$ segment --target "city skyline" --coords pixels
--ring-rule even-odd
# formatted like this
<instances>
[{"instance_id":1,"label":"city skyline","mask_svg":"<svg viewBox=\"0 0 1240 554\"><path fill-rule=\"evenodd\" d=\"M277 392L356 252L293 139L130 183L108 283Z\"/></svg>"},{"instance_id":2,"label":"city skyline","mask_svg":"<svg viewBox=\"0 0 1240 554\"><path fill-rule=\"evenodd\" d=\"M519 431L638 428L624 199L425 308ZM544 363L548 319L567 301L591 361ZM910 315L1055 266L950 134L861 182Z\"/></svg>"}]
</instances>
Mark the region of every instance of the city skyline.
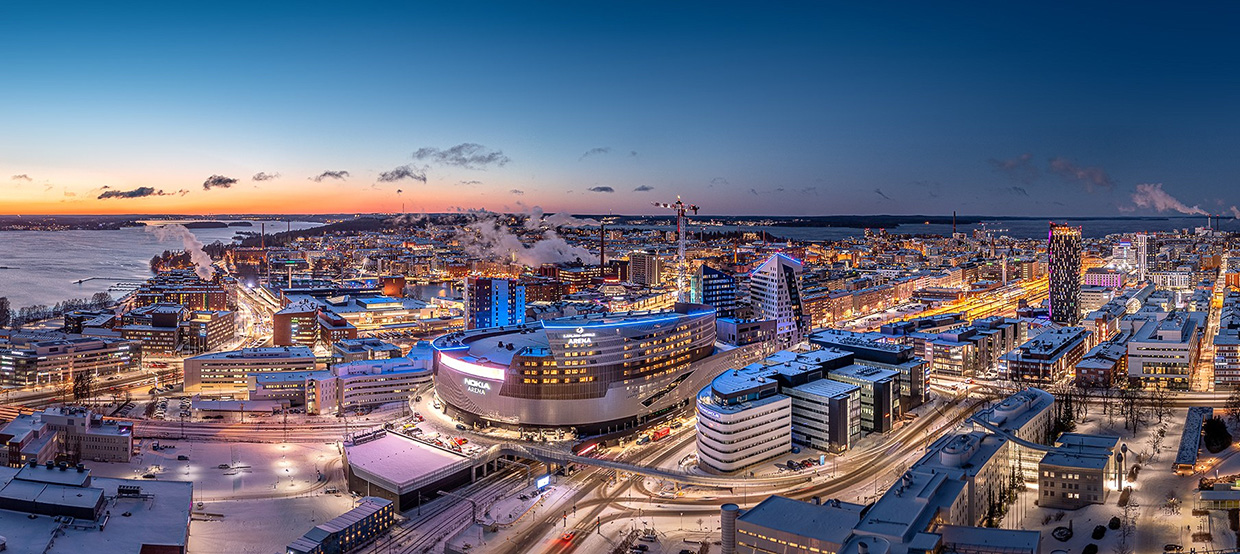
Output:
<instances>
[{"instance_id":1,"label":"city skyline","mask_svg":"<svg viewBox=\"0 0 1240 554\"><path fill-rule=\"evenodd\" d=\"M933 214L962 213L1050 217L1213 213L1240 214L1230 180L1238 168L1229 148L1240 140L1235 110L1227 109L1240 83L1229 71L1237 55L1227 39L1235 8L1200 11L1128 7L1122 11L1085 7L971 7L808 5L771 8L732 4L551 6L534 6L348 8L333 6L118 9L84 6L54 24L40 5L7 7L0 47L11 82L0 110L9 132L0 137L0 182L6 214L64 214L444 212L459 208L522 211L529 206L579 213L660 214L650 203L680 195L703 205L703 213L726 215Z\"/></svg>"}]
</instances>

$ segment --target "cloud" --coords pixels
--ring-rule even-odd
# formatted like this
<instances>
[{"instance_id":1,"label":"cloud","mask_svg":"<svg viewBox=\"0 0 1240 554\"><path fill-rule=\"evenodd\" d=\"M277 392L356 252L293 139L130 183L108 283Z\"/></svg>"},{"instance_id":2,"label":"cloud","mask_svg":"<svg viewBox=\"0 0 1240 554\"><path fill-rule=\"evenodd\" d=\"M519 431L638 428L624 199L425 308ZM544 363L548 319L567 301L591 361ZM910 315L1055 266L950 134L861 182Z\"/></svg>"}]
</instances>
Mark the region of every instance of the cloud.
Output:
<instances>
[{"instance_id":1,"label":"cloud","mask_svg":"<svg viewBox=\"0 0 1240 554\"><path fill-rule=\"evenodd\" d=\"M1182 214L1199 215L1209 215L1206 211L1197 206L1188 206L1172 196L1163 190L1162 184L1139 184L1136 188L1136 192L1132 195L1132 199L1136 206L1143 208L1151 208L1158 212L1174 211Z\"/></svg>"},{"instance_id":2,"label":"cloud","mask_svg":"<svg viewBox=\"0 0 1240 554\"><path fill-rule=\"evenodd\" d=\"M427 181L426 172L426 167L417 168L411 165L403 165L386 172L382 172L378 178L378 182L395 182L404 179L409 179L422 182L424 185Z\"/></svg>"},{"instance_id":3,"label":"cloud","mask_svg":"<svg viewBox=\"0 0 1240 554\"><path fill-rule=\"evenodd\" d=\"M631 150L629 154L630 157L636 157L638 156L638 152L634 150Z\"/></svg>"},{"instance_id":4,"label":"cloud","mask_svg":"<svg viewBox=\"0 0 1240 554\"><path fill-rule=\"evenodd\" d=\"M440 164L460 167L468 169L486 169L489 165L503 166L512 160L498 150L490 150L480 144L472 143L463 143L444 150L432 147L421 148L414 152L412 158L419 160L429 160Z\"/></svg>"},{"instance_id":5,"label":"cloud","mask_svg":"<svg viewBox=\"0 0 1240 554\"><path fill-rule=\"evenodd\" d=\"M611 147L596 147L598 148L593 148L587 151L580 156L579 161L585 160L588 156L589 157L596 155L606 154L611 151Z\"/></svg>"},{"instance_id":6,"label":"cloud","mask_svg":"<svg viewBox=\"0 0 1240 554\"><path fill-rule=\"evenodd\" d=\"M992 158L988 160L990 164L994 166L995 170L1006 174L1013 179L1028 185L1037 178L1039 174L1038 168L1033 164L1033 156L1028 153L1024 153L1014 158L1002 160Z\"/></svg>"},{"instance_id":7,"label":"cloud","mask_svg":"<svg viewBox=\"0 0 1240 554\"><path fill-rule=\"evenodd\" d=\"M645 192L654 190L654 187L647 185L640 185L634 189L634 192Z\"/></svg>"},{"instance_id":8,"label":"cloud","mask_svg":"<svg viewBox=\"0 0 1240 554\"><path fill-rule=\"evenodd\" d=\"M19 174L11 176L11 180L17 181L18 180L32 181L33 180L29 175L25 174Z\"/></svg>"},{"instance_id":9,"label":"cloud","mask_svg":"<svg viewBox=\"0 0 1240 554\"><path fill-rule=\"evenodd\" d=\"M459 184L469 186L484 184L480 181L476 180L463 180L459 182Z\"/></svg>"},{"instance_id":10,"label":"cloud","mask_svg":"<svg viewBox=\"0 0 1240 554\"><path fill-rule=\"evenodd\" d=\"M876 194L887 200L892 200L892 198L891 198L884 193L882 190L877 188L873 190Z\"/></svg>"},{"instance_id":11,"label":"cloud","mask_svg":"<svg viewBox=\"0 0 1240 554\"><path fill-rule=\"evenodd\" d=\"M1029 194L1025 188L1017 186L1013 186L1004 190L1006 190L1014 194L1022 196L1029 197Z\"/></svg>"},{"instance_id":12,"label":"cloud","mask_svg":"<svg viewBox=\"0 0 1240 554\"><path fill-rule=\"evenodd\" d=\"M615 193L615 188L608 186L597 186L586 189L591 192L604 193Z\"/></svg>"},{"instance_id":13,"label":"cloud","mask_svg":"<svg viewBox=\"0 0 1240 554\"><path fill-rule=\"evenodd\" d=\"M309 179L317 182L321 182L326 179L331 179L342 180L346 179L350 176L349 172L344 170L336 171L329 170Z\"/></svg>"},{"instance_id":14,"label":"cloud","mask_svg":"<svg viewBox=\"0 0 1240 554\"><path fill-rule=\"evenodd\" d=\"M817 193L817 186L810 186L799 190L798 193L805 195L811 195L809 194L816 195Z\"/></svg>"},{"instance_id":15,"label":"cloud","mask_svg":"<svg viewBox=\"0 0 1240 554\"><path fill-rule=\"evenodd\" d=\"M1093 192L1095 188L1110 190L1114 188L1114 181L1102 168L1094 167L1082 167L1063 157L1057 157L1050 160L1050 171L1060 176L1066 180L1073 181L1083 184L1088 192Z\"/></svg>"},{"instance_id":16,"label":"cloud","mask_svg":"<svg viewBox=\"0 0 1240 554\"><path fill-rule=\"evenodd\" d=\"M119 198L117 199L138 198L153 196L163 196L167 194L161 190L157 190L152 187L141 187L128 191L114 190L107 190L101 193L96 199L106 199Z\"/></svg>"},{"instance_id":17,"label":"cloud","mask_svg":"<svg viewBox=\"0 0 1240 554\"><path fill-rule=\"evenodd\" d=\"M64 190L63 195L66 197L76 197L77 193L66 190Z\"/></svg>"},{"instance_id":18,"label":"cloud","mask_svg":"<svg viewBox=\"0 0 1240 554\"><path fill-rule=\"evenodd\" d=\"M523 190L517 189L512 189L511 188L510 193L516 195L521 195L525 194Z\"/></svg>"},{"instance_id":19,"label":"cloud","mask_svg":"<svg viewBox=\"0 0 1240 554\"><path fill-rule=\"evenodd\" d=\"M253 175L252 178L253 181L264 181L273 180L281 177L281 173L270 173L260 172Z\"/></svg>"},{"instance_id":20,"label":"cloud","mask_svg":"<svg viewBox=\"0 0 1240 554\"><path fill-rule=\"evenodd\" d=\"M1240 208L1234 205L1229 208L1232 213L1234 218L1236 219L1240 219Z\"/></svg>"},{"instance_id":21,"label":"cloud","mask_svg":"<svg viewBox=\"0 0 1240 554\"><path fill-rule=\"evenodd\" d=\"M755 195L755 196L760 194L754 188L750 188L752 189L749 189L750 194Z\"/></svg>"},{"instance_id":22,"label":"cloud","mask_svg":"<svg viewBox=\"0 0 1240 554\"><path fill-rule=\"evenodd\" d=\"M212 188L228 188L237 183L237 179L227 177L220 175L212 175L205 180L203 184L203 190L209 190Z\"/></svg>"},{"instance_id":23,"label":"cloud","mask_svg":"<svg viewBox=\"0 0 1240 554\"><path fill-rule=\"evenodd\" d=\"M728 185L730 184L728 180L722 177L714 177L710 182L710 186L712 189L714 185Z\"/></svg>"}]
</instances>

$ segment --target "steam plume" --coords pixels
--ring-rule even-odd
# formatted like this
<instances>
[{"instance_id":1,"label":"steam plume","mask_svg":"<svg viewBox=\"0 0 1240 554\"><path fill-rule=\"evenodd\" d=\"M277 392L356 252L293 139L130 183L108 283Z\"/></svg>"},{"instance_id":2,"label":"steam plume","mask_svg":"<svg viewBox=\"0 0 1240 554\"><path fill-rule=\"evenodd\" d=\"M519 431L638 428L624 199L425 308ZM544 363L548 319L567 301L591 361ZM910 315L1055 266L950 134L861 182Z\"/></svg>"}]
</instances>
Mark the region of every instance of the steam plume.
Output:
<instances>
[{"instance_id":1,"label":"steam plume","mask_svg":"<svg viewBox=\"0 0 1240 554\"><path fill-rule=\"evenodd\" d=\"M203 250L203 245L192 232L182 225L164 225L160 226L148 226L145 230L150 233L154 234L159 241L178 240L182 242L183 248L190 256L192 261L195 265L195 273L204 280L210 280L215 272L210 256Z\"/></svg>"},{"instance_id":2,"label":"steam plume","mask_svg":"<svg viewBox=\"0 0 1240 554\"><path fill-rule=\"evenodd\" d=\"M1132 200L1138 207L1151 208L1158 212L1174 211L1179 213L1193 215L1210 215L1198 206L1188 206L1163 190L1162 183L1156 184L1138 184L1135 192L1132 196Z\"/></svg>"}]
</instances>

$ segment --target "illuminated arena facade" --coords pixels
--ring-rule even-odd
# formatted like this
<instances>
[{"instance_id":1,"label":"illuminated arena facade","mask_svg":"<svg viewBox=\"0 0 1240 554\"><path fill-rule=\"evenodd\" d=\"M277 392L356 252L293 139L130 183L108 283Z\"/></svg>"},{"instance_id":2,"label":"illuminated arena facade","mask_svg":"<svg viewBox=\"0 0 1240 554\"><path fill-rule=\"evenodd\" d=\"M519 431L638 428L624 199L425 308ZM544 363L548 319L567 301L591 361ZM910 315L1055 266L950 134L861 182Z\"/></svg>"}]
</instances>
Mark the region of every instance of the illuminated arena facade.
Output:
<instances>
[{"instance_id":1,"label":"illuminated arena facade","mask_svg":"<svg viewBox=\"0 0 1240 554\"><path fill-rule=\"evenodd\" d=\"M453 333L439 337L433 343L436 350L435 377L436 391L448 414L471 423L517 428L572 428L581 434L605 433L638 426L688 405L696 392L724 368L705 363L715 352L715 309L707 305L679 303L672 310L591 315Z\"/></svg>"}]
</instances>

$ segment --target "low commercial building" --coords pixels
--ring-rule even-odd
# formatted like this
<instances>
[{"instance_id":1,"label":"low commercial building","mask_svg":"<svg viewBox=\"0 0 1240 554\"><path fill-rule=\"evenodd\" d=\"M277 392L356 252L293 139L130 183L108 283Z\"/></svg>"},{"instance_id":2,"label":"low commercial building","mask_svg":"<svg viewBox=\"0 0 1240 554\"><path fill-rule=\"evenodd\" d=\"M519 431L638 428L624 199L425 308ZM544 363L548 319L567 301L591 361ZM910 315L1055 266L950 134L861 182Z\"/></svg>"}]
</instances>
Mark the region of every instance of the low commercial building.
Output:
<instances>
[{"instance_id":1,"label":"low commercial building","mask_svg":"<svg viewBox=\"0 0 1240 554\"><path fill-rule=\"evenodd\" d=\"M8 551L50 554L79 554L83 552L108 552L185 554L187 550L193 483L171 480L132 480L93 477L90 470L80 465L49 464L28 463L18 468L0 468L0 535L7 539Z\"/></svg>"},{"instance_id":2,"label":"low commercial building","mask_svg":"<svg viewBox=\"0 0 1240 554\"><path fill-rule=\"evenodd\" d=\"M1129 335L1125 334L1102 343L1089 350L1075 366L1075 384L1080 387L1089 388L1108 388L1114 385L1122 377L1127 375L1127 339Z\"/></svg>"},{"instance_id":3,"label":"low commercial building","mask_svg":"<svg viewBox=\"0 0 1240 554\"><path fill-rule=\"evenodd\" d=\"M247 376L251 374L302 371L312 371L316 369L316 358L309 348L302 346L287 347L251 348L233 351L207 354L184 359L185 392L192 394L247 395Z\"/></svg>"},{"instance_id":4,"label":"low commercial building","mask_svg":"<svg viewBox=\"0 0 1240 554\"><path fill-rule=\"evenodd\" d=\"M395 504L389 499L367 496L359 499L356 507L342 515L315 527L287 547L286 554L344 554L370 543L393 525L396 517Z\"/></svg>"},{"instance_id":5,"label":"low commercial building","mask_svg":"<svg viewBox=\"0 0 1240 554\"><path fill-rule=\"evenodd\" d=\"M1187 412L1186 419L1173 468L1177 474L1190 475L1202 467L1199 458L1202 441L1204 422L1213 417L1213 408L1207 407L1190 407Z\"/></svg>"},{"instance_id":6,"label":"low commercial building","mask_svg":"<svg viewBox=\"0 0 1240 554\"><path fill-rule=\"evenodd\" d=\"M1038 466L1038 505L1043 508L1073 510L1092 504L1103 504L1112 485L1118 489L1121 484L1122 465L1116 458L1120 451L1119 437L1065 433L1056 442L1056 448L1045 453Z\"/></svg>"},{"instance_id":7,"label":"low commercial building","mask_svg":"<svg viewBox=\"0 0 1240 554\"><path fill-rule=\"evenodd\" d=\"M719 341L729 345L738 346L765 342L774 340L778 323L773 319L739 319L726 317L716 319L716 334Z\"/></svg>"}]
</instances>

